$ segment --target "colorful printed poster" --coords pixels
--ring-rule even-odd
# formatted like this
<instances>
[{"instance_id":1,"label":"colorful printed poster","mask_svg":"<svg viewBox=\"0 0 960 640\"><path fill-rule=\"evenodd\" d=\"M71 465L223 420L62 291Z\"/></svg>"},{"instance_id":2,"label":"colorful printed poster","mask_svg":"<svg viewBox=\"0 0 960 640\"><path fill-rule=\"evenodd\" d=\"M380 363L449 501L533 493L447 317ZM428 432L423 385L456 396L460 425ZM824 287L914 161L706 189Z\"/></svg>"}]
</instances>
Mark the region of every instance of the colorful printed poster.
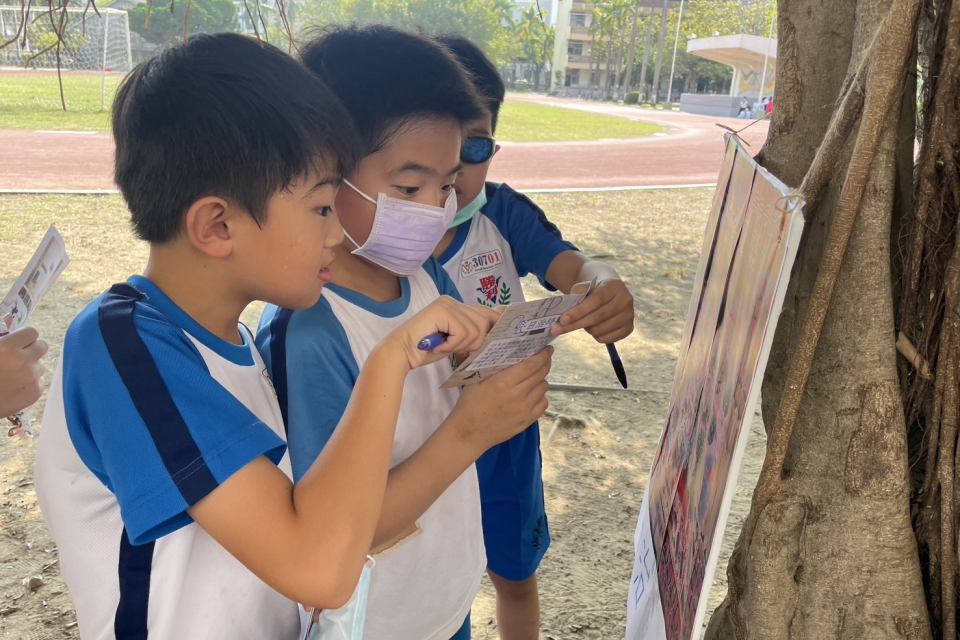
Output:
<instances>
[{"instance_id":1,"label":"colorful printed poster","mask_svg":"<svg viewBox=\"0 0 960 640\"><path fill-rule=\"evenodd\" d=\"M693 640L699 636L721 544L721 540L775 330L803 227L802 200L755 162L733 136L728 136L726 151L710 213L683 336L667 418L653 462L635 534L635 561L628 598L627 640Z\"/></svg>"}]
</instances>

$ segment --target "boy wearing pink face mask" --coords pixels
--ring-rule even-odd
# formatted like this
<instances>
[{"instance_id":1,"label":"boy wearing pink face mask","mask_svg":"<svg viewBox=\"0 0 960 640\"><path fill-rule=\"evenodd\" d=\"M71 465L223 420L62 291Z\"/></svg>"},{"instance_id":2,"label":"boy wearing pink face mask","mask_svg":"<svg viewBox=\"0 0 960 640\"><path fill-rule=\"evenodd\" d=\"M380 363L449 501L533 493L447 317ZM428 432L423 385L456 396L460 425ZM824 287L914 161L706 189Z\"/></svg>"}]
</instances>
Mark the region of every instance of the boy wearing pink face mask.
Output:
<instances>
[{"instance_id":1,"label":"boy wearing pink face mask","mask_svg":"<svg viewBox=\"0 0 960 640\"><path fill-rule=\"evenodd\" d=\"M450 53L427 37L383 26L331 27L302 50L302 61L329 86L350 112L361 136L363 159L339 189L335 208L347 236L330 268L333 279L314 308L298 311L268 307L263 314L256 342L274 380L288 434L294 478L298 479L322 452L342 413L364 361L384 334L441 295L459 297L451 280L430 255L457 212L453 186L460 168L461 132L465 123L482 115L483 107L467 76ZM475 461L486 449L521 432L545 410L550 349L465 391L439 389L452 370L449 360L416 370L405 384L381 515L371 552L376 562L371 574L364 638L370 640L461 640L470 636L469 612L486 566Z\"/></svg>"}]
</instances>

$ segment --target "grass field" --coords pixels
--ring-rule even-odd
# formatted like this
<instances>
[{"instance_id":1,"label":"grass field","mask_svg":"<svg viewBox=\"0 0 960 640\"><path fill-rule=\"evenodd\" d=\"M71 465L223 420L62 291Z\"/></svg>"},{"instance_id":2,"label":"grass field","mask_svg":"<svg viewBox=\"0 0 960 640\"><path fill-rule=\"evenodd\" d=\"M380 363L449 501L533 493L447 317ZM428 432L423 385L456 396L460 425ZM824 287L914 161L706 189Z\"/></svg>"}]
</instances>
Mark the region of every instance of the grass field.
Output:
<instances>
[{"instance_id":1,"label":"grass field","mask_svg":"<svg viewBox=\"0 0 960 640\"><path fill-rule=\"evenodd\" d=\"M497 137L501 141L518 142L569 140L588 140L593 139L635 137L654 134L665 129L655 124L629 120L622 118L549 106L529 102L507 100L500 113Z\"/></svg>"},{"instance_id":2,"label":"grass field","mask_svg":"<svg viewBox=\"0 0 960 640\"><path fill-rule=\"evenodd\" d=\"M109 109L115 92L122 78L122 74L108 74L105 83L106 109L101 111L101 76L97 74L63 74L64 95L67 111L62 110L56 71L32 72L0 71L0 129L75 130L105 130L109 128Z\"/></svg>"},{"instance_id":3,"label":"grass field","mask_svg":"<svg viewBox=\"0 0 960 640\"><path fill-rule=\"evenodd\" d=\"M106 81L106 109L101 111L101 77L96 74L82 75L64 74L63 79L67 111L62 110L56 72L24 72L0 70L0 129L75 130L106 130L110 128L109 111L113 96L122 78L121 74L108 74ZM502 110L497 135L500 140L514 142L569 140L630 137L648 135L663 130L659 126L610 116L576 111L531 103L507 100Z\"/></svg>"}]
</instances>

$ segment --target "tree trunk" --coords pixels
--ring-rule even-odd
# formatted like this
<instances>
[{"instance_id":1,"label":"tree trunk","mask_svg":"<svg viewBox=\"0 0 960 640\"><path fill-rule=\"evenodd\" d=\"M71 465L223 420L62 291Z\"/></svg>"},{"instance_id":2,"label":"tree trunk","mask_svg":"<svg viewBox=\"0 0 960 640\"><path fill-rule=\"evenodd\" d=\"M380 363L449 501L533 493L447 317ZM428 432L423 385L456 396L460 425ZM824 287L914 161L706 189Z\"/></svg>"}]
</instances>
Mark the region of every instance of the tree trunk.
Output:
<instances>
[{"instance_id":1,"label":"tree trunk","mask_svg":"<svg viewBox=\"0 0 960 640\"><path fill-rule=\"evenodd\" d=\"M640 9L638 0L633 9L632 18L631 36L628 53L628 59L625 82L627 92L631 92L635 63L636 46L638 35L638 26Z\"/></svg>"},{"instance_id":2,"label":"tree trunk","mask_svg":"<svg viewBox=\"0 0 960 640\"><path fill-rule=\"evenodd\" d=\"M832 295L782 471L779 491L755 514L756 526L748 542L742 533L728 567L729 593L710 621L707 640L927 639L930 631L916 545L910 519L906 429L896 365L891 266L891 231L898 172L912 172L911 157L898 152L898 144L912 145L912 137L898 137L903 118L913 119L913 111L897 107L888 111L860 205ZM778 102L760 162L788 184L799 186L827 130L841 87L855 76L891 4L891 0L779 0ZM775 422L788 373L838 205L842 180L836 179L808 209L805 235L795 264L762 389L762 413L769 432ZM834 176L844 176L854 149L849 140ZM899 82L907 70L897 67ZM870 54L882 60L883 50Z\"/></svg>"},{"instance_id":3,"label":"tree trunk","mask_svg":"<svg viewBox=\"0 0 960 640\"><path fill-rule=\"evenodd\" d=\"M596 66L596 86L602 88L601 75L600 71L603 51L601 50L597 52L601 55L595 56ZM596 50L602 46L603 33L601 29L594 38L593 49ZM591 98L594 98L593 91L593 87L594 83L592 82L593 78L591 78Z\"/></svg>"},{"instance_id":4,"label":"tree trunk","mask_svg":"<svg viewBox=\"0 0 960 640\"><path fill-rule=\"evenodd\" d=\"M616 77L615 88L618 96L622 85L622 66L626 40L627 23L625 19L621 25L620 34L620 39L617 53L616 70Z\"/></svg>"},{"instance_id":5,"label":"tree trunk","mask_svg":"<svg viewBox=\"0 0 960 640\"><path fill-rule=\"evenodd\" d=\"M666 35L667 19L669 7L668 0L664 0L664 4L662 9L656 62L655 67L652 91L654 104L659 103L659 95L660 77L663 59L663 53Z\"/></svg>"},{"instance_id":6,"label":"tree trunk","mask_svg":"<svg viewBox=\"0 0 960 640\"><path fill-rule=\"evenodd\" d=\"M647 78L648 66L652 41L652 35L654 23L654 13L652 7L648 13L648 26L645 40L641 72L640 85L644 99L648 99L649 95L647 91Z\"/></svg>"}]
</instances>

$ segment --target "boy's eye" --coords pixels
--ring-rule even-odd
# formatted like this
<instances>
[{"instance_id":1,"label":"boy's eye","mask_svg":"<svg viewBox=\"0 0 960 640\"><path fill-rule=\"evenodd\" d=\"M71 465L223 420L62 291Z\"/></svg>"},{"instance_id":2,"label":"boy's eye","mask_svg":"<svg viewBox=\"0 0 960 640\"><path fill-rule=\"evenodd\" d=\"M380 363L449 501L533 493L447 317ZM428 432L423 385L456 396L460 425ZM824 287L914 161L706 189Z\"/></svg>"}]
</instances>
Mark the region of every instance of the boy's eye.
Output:
<instances>
[{"instance_id":1,"label":"boy's eye","mask_svg":"<svg viewBox=\"0 0 960 640\"><path fill-rule=\"evenodd\" d=\"M407 196L411 196L416 194L419 190L419 187L409 187L400 186L396 187L398 191Z\"/></svg>"},{"instance_id":2,"label":"boy's eye","mask_svg":"<svg viewBox=\"0 0 960 640\"><path fill-rule=\"evenodd\" d=\"M324 206L316 209L316 211L321 217L326 217L332 213L332 206Z\"/></svg>"},{"instance_id":3,"label":"boy's eye","mask_svg":"<svg viewBox=\"0 0 960 640\"><path fill-rule=\"evenodd\" d=\"M452 183L448 185L444 185L441 190L445 193L449 193L454 187L454 183Z\"/></svg>"}]
</instances>

